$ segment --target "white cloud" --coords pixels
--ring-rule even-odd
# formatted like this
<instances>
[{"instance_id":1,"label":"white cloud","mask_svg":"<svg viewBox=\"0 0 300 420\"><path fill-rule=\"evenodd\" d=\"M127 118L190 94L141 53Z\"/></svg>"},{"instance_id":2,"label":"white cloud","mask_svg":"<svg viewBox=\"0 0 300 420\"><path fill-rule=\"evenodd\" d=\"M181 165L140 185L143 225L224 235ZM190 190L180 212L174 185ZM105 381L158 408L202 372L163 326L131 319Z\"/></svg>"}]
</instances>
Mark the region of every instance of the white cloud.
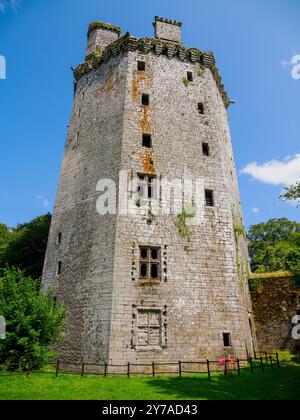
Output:
<instances>
[{"instance_id":1,"label":"white cloud","mask_svg":"<svg viewBox=\"0 0 300 420\"><path fill-rule=\"evenodd\" d=\"M252 210L253 213L255 214L259 214L260 211L259 210L257 207L254 207Z\"/></svg>"},{"instance_id":2,"label":"white cloud","mask_svg":"<svg viewBox=\"0 0 300 420\"><path fill-rule=\"evenodd\" d=\"M48 209L50 205L50 201L43 196L41 195L37 195L36 198L42 205L44 209Z\"/></svg>"},{"instance_id":3,"label":"white cloud","mask_svg":"<svg viewBox=\"0 0 300 420\"><path fill-rule=\"evenodd\" d=\"M267 184L276 185L281 185L288 186L294 184L300 180L300 154L298 154L287 158L282 161L274 160L266 162L262 164L255 162L248 164L245 168L241 170L241 173L249 175L254 179Z\"/></svg>"},{"instance_id":4,"label":"white cloud","mask_svg":"<svg viewBox=\"0 0 300 420\"><path fill-rule=\"evenodd\" d=\"M21 0L0 0L0 13L5 13L10 7L16 15L16 13L17 13L20 8L21 4Z\"/></svg>"}]
</instances>

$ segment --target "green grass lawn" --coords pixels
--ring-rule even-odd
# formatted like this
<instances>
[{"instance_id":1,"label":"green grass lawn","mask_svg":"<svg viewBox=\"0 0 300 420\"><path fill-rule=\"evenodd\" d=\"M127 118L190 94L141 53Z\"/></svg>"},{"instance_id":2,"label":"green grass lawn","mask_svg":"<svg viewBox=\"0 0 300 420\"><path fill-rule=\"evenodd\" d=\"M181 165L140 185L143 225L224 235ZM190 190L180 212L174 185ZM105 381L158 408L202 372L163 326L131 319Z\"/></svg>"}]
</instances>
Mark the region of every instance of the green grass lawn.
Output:
<instances>
[{"instance_id":1,"label":"green grass lawn","mask_svg":"<svg viewBox=\"0 0 300 420\"><path fill-rule=\"evenodd\" d=\"M188 400L192 399L209 400L300 400L300 365L294 365L273 370L269 369L262 373L258 368L252 375L248 369L242 370L240 377L233 375L228 376L220 375L215 375L210 383L205 376L177 378L179 377L166 377L148 378L134 377L130 378L122 377L108 377L61 375L56 379L54 375L38 374L31 375L28 379L25 375L17 376L0 377L0 400L60 400L64 399L71 400L142 400Z\"/></svg>"}]
</instances>

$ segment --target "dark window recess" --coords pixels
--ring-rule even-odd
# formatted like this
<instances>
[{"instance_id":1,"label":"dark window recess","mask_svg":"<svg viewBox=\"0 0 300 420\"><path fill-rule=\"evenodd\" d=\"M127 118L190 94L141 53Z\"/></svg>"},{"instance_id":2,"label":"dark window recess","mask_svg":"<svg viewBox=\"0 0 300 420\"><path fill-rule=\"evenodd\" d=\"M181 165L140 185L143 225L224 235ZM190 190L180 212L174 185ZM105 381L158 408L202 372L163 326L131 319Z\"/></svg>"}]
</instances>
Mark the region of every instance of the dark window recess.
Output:
<instances>
[{"instance_id":1,"label":"dark window recess","mask_svg":"<svg viewBox=\"0 0 300 420\"><path fill-rule=\"evenodd\" d=\"M142 143L143 147L148 148L152 148L152 139L151 135L147 134L143 134L143 138Z\"/></svg>"},{"instance_id":2,"label":"dark window recess","mask_svg":"<svg viewBox=\"0 0 300 420\"><path fill-rule=\"evenodd\" d=\"M59 276L61 274L62 264L61 262L58 262L57 267L57 275Z\"/></svg>"},{"instance_id":3,"label":"dark window recess","mask_svg":"<svg viewBox=\"0 0 300 420\"><path fill-rule=\"evenodd\" d=\"M205 200L206 206L211 207L215 206L214 205L214 200L213 191L211 190L205 190Z\"/></svg>"},{"instance_id":4,"label":"dark window recess","mask_svg":"<svg viewBox=\"0 0 300 420\"><path fill-rule=\"evenodd\" d=\"M189 82L193 82L194 81L193 74L192 72L187 72L187 78Z\"/></svg>"},{"instance_id":5,"label":"dark window recess","mask_svg":"<svg viewBox=\"0 0 300 420\"><path fill-rule=\"evenodd\" d=\"M137 67L138 65L138 71L145 71L146 67L146 63L143 61L138 61Z\"/></svg>"},{"instance_id":6,"label":"dark window recess","mask_svg":"<svg viewBox=\"0 0 300 420\"><path fill-rule=\"evenodd\" d=\"M147 94L143 93L142 96L142 105L145 106L149 106L150 100L150 96Z\"/></svg>"},{"instance_id":7,"label":"dark window recess","mask_svg":"<svg viewBox=\"0 0 300 420\"><path fill-rule=\"evenodd\" d=\"M300 316L300 310L297 310L296 313L297 316Z\"/></svg>"},{"instance_id":8,"label":"dark window recess","mask_svg":"<svg viewBox=\"0 0 300 420\"><path fill-rule=\"evenodd\" d=\"M138 187L137 189L139 197L151 199L156 197L156 180L154 176L148 175L139 174L138 177Z\"/></svg>"},{"instance_id":9,"label":"dark window recess","mask_svg":"<svg viewBox=\"0 0 300 420\"><path fill-rule=\"evenodd\" d=\"M204 157L205 156L209 156L210 152L209 154L209 147L208 143L202 143L202 148Z\"/></svg>"},{"instance_id":10,"label":"dark window recess","mask_svg":"<svg viewBox=\"0 0 300 420\"><path fill-rule=\"evenodd\" d=\"M224 347L231 347L231 337L230 333L223 333L223 337Z\"/></svg>"},{"instance_id":11,"label":"dark window recess","mask_svg":"<svg viewBox=\"0 0 300 420\"><path fill-rule=\"evenodd\" d=\"M60 245L62 240L62 233L58 233L57 238L57 244Z\"/></svg>"},{"instance_id":12,"label":"dark window recess","mask_svg":"<svg viewBox=\"0 0 300 420\"><path fill-rule=\"evenodd\" d=\"M204 115L204 104L202 103L198 103L198 110L199 114Z\"/></svg>"},{"instance_id":13,"label":"dark window recess","mask_svg":"<svg viewBox=\"0 0 300 420\"><path fill-rule=\"evenodd\" d=\"M140 279L156 280L160 280L160 248L154 247L140 247Z\"/></svg>"}]
</instances>

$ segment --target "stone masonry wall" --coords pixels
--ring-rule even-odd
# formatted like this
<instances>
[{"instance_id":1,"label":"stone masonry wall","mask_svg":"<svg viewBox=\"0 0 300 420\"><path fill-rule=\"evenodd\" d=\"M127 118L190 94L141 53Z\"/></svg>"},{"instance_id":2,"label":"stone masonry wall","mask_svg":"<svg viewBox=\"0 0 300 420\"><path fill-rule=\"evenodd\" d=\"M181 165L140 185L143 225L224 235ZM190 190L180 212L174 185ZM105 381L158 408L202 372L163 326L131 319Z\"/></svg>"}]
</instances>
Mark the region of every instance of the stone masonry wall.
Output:
<instances>
[{"instance_id":1,"label":"stone masonry wall","mask_svg":"<svg viewBox=\"0 0 300 420\"><path fill-rule=\"evenodd\" d=\"M116 252L116 269L114 275L114 293L111 336L109 359L118 362L134 361L139 362L155 360L187 360L213 358L233 354L243 357L254 350L248 319L252 312L247 281L247 253L244 237L237 239L243 244L242 259L243 272L237 273L237 248L232 208L241 217L239 198L226 112L212 76L208 69L200 76L199 66L152 54L144 55L131 52L128 59L125 119L122 146L122 169L130 173L145 172L151 159L153 173L163 178L174 179L190 174L194 177L204 177L205 187L214 191L215 207L206 209L203 224L192 228L193 235L188 252L185 251L186 241L179 234L174 224L175 215L154 217L154 223L148 226L145 215L131 218L118 217ZM164 319L162 334L166 336L160 349L137 349L136 344L136 311L143 308L160 309ZM156 285L142 285L139 280L138 268L139 256L139 245L160 246L167 263L167 279ZM142 132L152 133L153 148L150 152L142 148ZM232 349L224 349L223 332L232 333ZM150 94L150 105L147 109L141 106L141 93ZM194 82L185 87L183 80L188 70L194 73ZM202 142L208 142L211 156L205 157L202 153ZM137 72L137 60L145 60L146 72ZM205 115L199 115L197 105L199 101L204 103ZM232 181L228 181L230 170Z\"/></svg>"},{"instance_id":2,"label":"stone masonry wall","mask_svg":"<svg viewBox=\"0 0 300 420\"><path fill-rule=\"evenodd\" d=\"M107 178L117 181L121 157L121 143L123 128L123 106L125 98L125 89L127 66L127 58L119 56L89 75L81 79L77 87L72 115L61 172L46 256L42 284L44 289L54 288L58 299L69 306L70 311L63 349L68 360L79 360L83 358L92 362L107 359L111 316L112 294L112 279L113 275L116 232L116 217L112 215L100 217L96 210L96 201L99 195L96 191L96 186L99 180ZM56 276L58 260L62 262L61 274ZM57 245L57 234L61 232L61 244Z\"/></svg>"},{"instance_id":3,"label":"stone masonry wall","mask_svg":"<svg viewBox=\"0 0 300 420\"><path fill-rule=\"evenodd\" d=\"M243 359L256 348L252 309L248 286L248 257L235 167L226 111L218 86L210 70L188 60L180 60L178 56L170 58L160 53L131 51L129 46L127 51L119 52L115 48L109 59L79 78L76 89L74 105L61 173L47 251L42 283L44 289L53 288L58 300L67 304L70 310L63 348L67 360L93 362L106 361L114 363L211 359L234 355ZM119 188L119 170L125 171L130 178L139 173L148 173L162 179L202 178L204 182L202 197L205 189L214 191L214 206L205 208L204 217L200 224L191 223L191 241L181 236L174 222L178 214L152 216L149 223L149 213L135 204L136 216L109 215L101 216L96 212L96 202L100 193L95 191L98 181L107 178L115 181ZM139 274L140 246L159 248L161 267L161 280L156 282L141 282ZM153 148L147 148L142 146L142 134L152 135ZM141 106L142 93L150 95L150 106ZM202 142L209 143L210 156L203 156ZM146 71L138 71L137 60L146 61ZM223 333L230 334L230 346L224 348ZM193 82L186 84L187 71L193 72ZM198 103L203 103L204 115L199 112ZM56 272L61 262L61 274ZM159 206L163 198L158 194Z\"/></svg>"},{"instance_id":4,"label":"stone masonry wall","mask_svg":"<svg viewBox=\"0 0 300 420\"><path fill-rule=\"evenodd\" d=\"M287 278L273 276L266 279L251 280L251 293L253 304L258 343L260 351L269 350L287 349L300 351L300 342L292 339L292 320L295 315L300 313L300 296L299 279Z\"/></svg>"}]
</instances>

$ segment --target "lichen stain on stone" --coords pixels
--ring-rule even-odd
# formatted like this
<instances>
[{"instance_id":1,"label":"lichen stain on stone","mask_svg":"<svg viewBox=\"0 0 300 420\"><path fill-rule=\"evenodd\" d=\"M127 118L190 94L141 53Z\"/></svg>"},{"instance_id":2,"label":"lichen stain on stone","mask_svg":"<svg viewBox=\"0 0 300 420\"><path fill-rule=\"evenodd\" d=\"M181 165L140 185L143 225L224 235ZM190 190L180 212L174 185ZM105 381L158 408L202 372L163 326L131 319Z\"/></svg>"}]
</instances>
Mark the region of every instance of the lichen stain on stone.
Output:
<instances>
[{"instance_id":1,"label":"lichen stain on stone","mask_svg":"<svg viewBox=\"0 0 300 420\"><path fill-rule=\"evenodd\" d=\"M142 110L142 114L140 118L140 128L143 133L151 133L151 126L149 118L149 108L147 107L143 107Z\"/></svg>"},{"instance_id":2,"label":"lichen stain on stone","mask_svg":"<svg viewBox=\"0 0 300 420\"><path fill-rule=\"evenodd\" d=\"M152 88L153 84L153 80L150 78L146 72L138 72L138 79L139 83L144 83L149 89Z\"/></svg>"},{"instance_id":3,"label":"lichen stain on stone","mask_svg":"<svg viewBox=\"0 0 300 420\"><path fill-rule=\"evenodd\" d=\"M110 74L108 78L105 83L105 89L106 93L110 93L112 91L113 87L113 74Z\"/></svg>"},{"instance_id":4,"label":"lichen stain on stone","mask_svg":"<svg viewBox=\"0 0 300 420\"><path fill-rule=\"evenodd\" d=\"M139 85L139 82L136 76L136 72L134 72L131 84L131 95L133 100L138 103L140 101L141 93Z\"/></svg>"},{"instance_id":5,"label":"lichen stain on stone","mask_svg":"<svg viewBox=\"0 0 300 420\"><path fill-rule=\"evenodd\" d=\"M149 149L146 150L142 152L142 164L143 172L148 174L155 175L156 173L154 162L153 154L153 150Z\"/></svg>"}]
</instances>

